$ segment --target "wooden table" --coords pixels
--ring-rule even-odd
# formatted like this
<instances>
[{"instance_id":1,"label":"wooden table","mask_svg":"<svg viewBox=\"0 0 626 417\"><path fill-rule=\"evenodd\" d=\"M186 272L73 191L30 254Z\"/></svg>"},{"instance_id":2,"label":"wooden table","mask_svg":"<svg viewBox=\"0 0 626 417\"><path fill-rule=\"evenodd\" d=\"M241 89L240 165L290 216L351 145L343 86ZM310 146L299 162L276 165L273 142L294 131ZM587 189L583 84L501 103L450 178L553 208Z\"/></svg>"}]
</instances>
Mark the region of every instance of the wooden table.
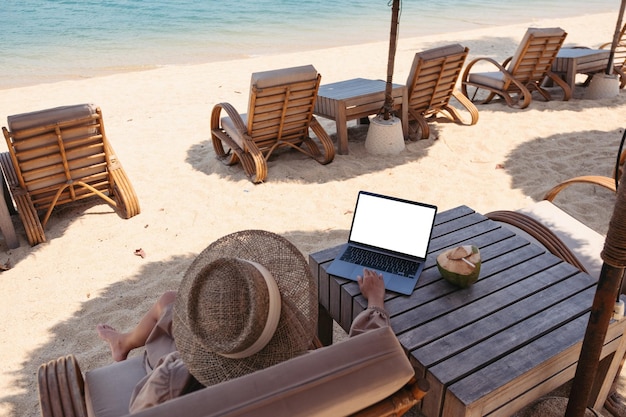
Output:
<instances>
[{"instance_id":1,"label":"wooden table","mask_svg":"<svg viewBox=\"0 0 626 417\"><path fill-rule=\"evenodd\" d=\"M570 88L574 91L576 74L580 73L585 74L592 74L605 71L607 66L610 53L609 50L581 48L561 48L558 53L556 58L552 66L552 71L563 78L565 82L569 84Z\"/></svg>"},{"instance_id":2,"label":"wooden table","mask_svg":"<svg viewBox=\"0 0 626 417\"><path fill-rule=\"evenodd\" d=\"M313 114L336 121L338 149L338 154L348 154L347 121L362 118L379 112L384 104L386 81L357 78L320 86ZM403 85L393 84L392 94L394 101L394 110L400 110L404 136L408 137L408 98L405 93L406 87Z\"/></svg>"},{"instance_id":3,"label":"wooden table","mask_svg":"<svg viewBox=\"0 0 626 417\"><path fill-rule=\"evenodd\" d=\"M596 280L497 223L464 206L437 214L426 267L413 294L407 297L387 291L386 307L391 316L391 325L414 365L418 376L428 379L431 388L421 404L424 416L509 416L529 403L573 378L596 287ZM329 275L325 272L327 264L334 258L341 246L310 254L310 266L318 280L320 309L319 336L323 343L332 342L332 319L347 331L352 321L366 306L366 301L359 291L357 283ZM468 243L476 244L481 250L482 266L479 281L468 289L460 289L442 279L435 265L436 255L445 249ZM611 322L603 350L599 375L594 386L591 404L600 410L626 349L624 334L626 320Z\"/></svg>"}]
</instances>

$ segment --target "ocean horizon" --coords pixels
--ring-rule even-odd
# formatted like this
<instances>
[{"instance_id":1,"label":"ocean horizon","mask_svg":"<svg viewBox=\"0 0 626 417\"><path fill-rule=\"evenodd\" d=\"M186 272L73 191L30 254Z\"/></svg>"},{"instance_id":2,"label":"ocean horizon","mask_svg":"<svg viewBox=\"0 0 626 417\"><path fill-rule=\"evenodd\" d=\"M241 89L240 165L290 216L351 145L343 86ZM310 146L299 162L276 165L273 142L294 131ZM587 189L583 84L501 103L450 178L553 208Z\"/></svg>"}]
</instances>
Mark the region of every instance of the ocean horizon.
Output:
<instances>
[{"instance_id":1,"label":"ocean horizon","mask_svg":"<svg viewBox=\"0 0 626 417\"><path fill-rule=\"evenodd\" d=\"M344 1L311 0L303 3L299 0L248 0L235 3L212 0L181 0L174 2L159 0L4 0L0 12L3 27L0 48L0 90L63 80L88 78L122 72L143 70L169 65L186 65L246 58L250 57L388 40L391 15L391 4L388 0ZM422 0L403 0L401 9L399 37L413 37L554 18L609 12L617 12L620 6L613 0L559 0L548 2L537 0L519 0L503 2L499 0L441 0L437 2Z\"/></svg>"}]
</instances>

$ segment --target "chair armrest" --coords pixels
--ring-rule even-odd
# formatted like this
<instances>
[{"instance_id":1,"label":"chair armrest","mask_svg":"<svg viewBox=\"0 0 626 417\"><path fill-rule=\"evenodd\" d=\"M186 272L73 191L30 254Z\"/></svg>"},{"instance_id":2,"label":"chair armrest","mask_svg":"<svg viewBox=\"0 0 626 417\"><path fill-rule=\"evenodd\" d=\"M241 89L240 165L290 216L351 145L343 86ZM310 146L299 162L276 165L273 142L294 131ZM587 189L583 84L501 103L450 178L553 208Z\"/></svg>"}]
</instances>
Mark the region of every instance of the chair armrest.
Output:
<instances>
[{"instance_id":1,"label":"chair armrest","mask_svg":"<svg viewBox=\"0 0 626 417\"><path fill-rule=\"evenodd\" d=\"M524 232L534 239L554 255L571 264L583 272L588 272L575 255L571 251L553 232L544 225L528 215L519 212L502 210L488 213L485 216L497 222L505 223Z\"/></svg>"},{"instance_id":2,"label":"chair armrest","mask_svg":"<svg viewBox=\"0 0 626 417\"><path fill-rule=\"evenodd\" d=\"M551 202L555 199L558 193L569 186L579 183L586 183L601 186L611 191L616 192L615 182L614 178L607 177L603 176L581 176L569 179L558 184L548 191L544 196L544 200L547 200Z\"/></svg>"},{"instance_id":3,"label":"chair armrest","mask_svg":"<svg viewBox=\"0 0 626 417\"><path fill-rule=\"evenodd\" d=\"M505 83L510 82L514 83L522 91L527 90L525 86L524 86L516 80L506 68L506 64L511 60L511 57L507 58L502 64L499 63L493 59L488 57L481 57L473 60L467 65L462 76L462 82L468 82L471 70L474 65L482 61L485 61L495 66L498 71L502 73L505 79Z\"/></svg>"},{"instance_id":4,"label":"chair armrest","mask_svg":"<svg viewBox=\"0 0 626 417\"><path fill-rule=\"evenodd\" d=\"M211 116L211 130L218 129L220 128L221 111L224 110L232 121L234 126L237 130L243 137L247 132L247 127L244 123L239 113L231 104L227 103L217 103L213 108Z\"/></svg>"}]
</instances>

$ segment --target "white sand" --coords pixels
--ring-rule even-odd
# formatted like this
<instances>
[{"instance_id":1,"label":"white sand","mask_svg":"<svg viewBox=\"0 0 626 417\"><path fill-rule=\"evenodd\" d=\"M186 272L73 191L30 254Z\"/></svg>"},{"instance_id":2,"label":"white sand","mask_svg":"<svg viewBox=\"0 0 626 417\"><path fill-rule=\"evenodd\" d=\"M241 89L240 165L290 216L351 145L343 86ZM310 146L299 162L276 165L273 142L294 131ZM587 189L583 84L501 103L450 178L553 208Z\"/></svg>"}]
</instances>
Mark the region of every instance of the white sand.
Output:
<instances>
[{"instance_id":1,"label":"white sand","mask_svg":"<svg viewBox=\"0 0 626 417\"><path fill-rule=\"evenodd\" d=\"M170 67L147 71L0 91L0 121L9 115L68 104L94 102L103 108L108 136L137 192L142 214L124 221L98 200L64 206L55 211L46 230L48 242L30 248L18 217L14 219L21 247L0 253L0 263L9 262L13 269L0 273L0 286L5 296L0 308L0 353L3 365L0 371L0 415L35 416L39 413L36 382L37 367L42 363L73 352L85 371L111 362L107 346L96 336L95 325L104 321L120 329L129 329L164 289L175 289L186 267L198 252L224 234L247 228L266 229L287 236L305 255L345 241L357 191L362 189L437 204L441 211L463 204L483 213L498 209L518 209L542 198L544 191L565 178L587 174L611 175L626 110L626 92L611 100L582 100L582 87L569 102L535 100L527 110L512 110L500 103L479 106L480 120L476 126L461 126L450 123L432 123L431 139L410 143L399 157L374 157L364 152L364 128L351 128L350 155L338 155L332 164L323 167L293 151L270 160L268 182L256 186L250 183L239 166L227 167L215 160L209 134L209 115L215 103L226 101L245 113L251 72L313 63L326 83L357 77L385 79L388 42L201 65ZM529 24L400 40L394 82L405 82L414 52L456 41L470 47L470 58L489 55L500 61L512 54ZM605 233L615 196L593 187L578 187L559 196L559 204L599 231ZM531 23L535 27L561 26L569 33L566 45L596 46L612 39L615 17L612 13ZM145 250L146 259L132 254L138 248ZM334 123L324 122L330 133L334 133Z\"/></svg>"}]
</instances>

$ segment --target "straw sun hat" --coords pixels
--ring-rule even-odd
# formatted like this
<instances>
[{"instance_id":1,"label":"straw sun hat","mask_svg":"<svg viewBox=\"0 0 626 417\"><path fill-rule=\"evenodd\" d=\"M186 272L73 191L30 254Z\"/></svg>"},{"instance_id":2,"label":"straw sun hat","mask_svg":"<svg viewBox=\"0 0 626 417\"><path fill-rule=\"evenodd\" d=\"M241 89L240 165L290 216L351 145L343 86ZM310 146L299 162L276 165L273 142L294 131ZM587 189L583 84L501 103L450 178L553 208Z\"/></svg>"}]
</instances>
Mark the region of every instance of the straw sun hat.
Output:
<instances>
[{"instance_id":1,"label":"straw sun hat","mask_svg":"<svg viewBox=\"0 0 626 417\"><path fill-rule=\"evenodd\" d=\"M286 360L307 351L316 330L317 318L317 289L307 263L298 249L285 239L273 233L257 230L248 230L231 234L217 240L200 253L186 272L180 285L174 306L173 331L176 347L189 371L199 382L206 386L241 376Z\"/></svg>"}]
</instances>

